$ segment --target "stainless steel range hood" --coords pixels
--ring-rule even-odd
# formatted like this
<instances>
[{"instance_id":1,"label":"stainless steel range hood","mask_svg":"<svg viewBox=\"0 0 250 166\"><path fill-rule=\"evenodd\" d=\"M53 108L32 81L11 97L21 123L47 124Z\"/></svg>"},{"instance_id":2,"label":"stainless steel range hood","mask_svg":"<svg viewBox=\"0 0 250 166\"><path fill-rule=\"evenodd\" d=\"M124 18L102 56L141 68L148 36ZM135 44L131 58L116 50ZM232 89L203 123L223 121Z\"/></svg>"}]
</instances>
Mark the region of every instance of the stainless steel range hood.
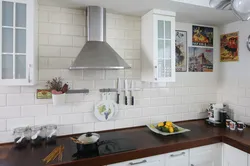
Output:
<instances>
[{"instance_id":1,"label":"stainless steel range hood","mask_svg":"<svg viewBox=\"0 0 250 166\"><path fill-rule=\"evenodd\" d=\"M75 60L74 62L69 69L73 70L82 69L126 69L131 67L116 53L116 52L106 41L106 10L107 9L96 6L91 6L87 7L87 25L88 39L86 43Z\"/></svg>"}]
</instances>

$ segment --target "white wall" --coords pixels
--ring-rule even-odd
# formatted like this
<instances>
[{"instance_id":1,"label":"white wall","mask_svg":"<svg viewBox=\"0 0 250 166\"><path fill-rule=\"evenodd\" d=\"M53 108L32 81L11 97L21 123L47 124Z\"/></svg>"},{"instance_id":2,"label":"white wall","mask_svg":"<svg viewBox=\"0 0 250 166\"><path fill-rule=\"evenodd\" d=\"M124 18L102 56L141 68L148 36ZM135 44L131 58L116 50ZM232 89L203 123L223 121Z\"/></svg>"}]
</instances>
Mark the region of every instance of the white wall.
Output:
<instances>
[{"instance_id":1,"label":"white wall","mask_svg":"<svg viewBox=\"0 0 250 166\"><path fill-rule=\"evenodd\" d=\"M215 38L214 60L215 64L213 73L177 73L177 79L175 83L162 83L158 84L140 83L140 18L134 17L111 14L107 14L107 41L133 68L129 70L109 71L69 71L68 68L79 52L86 41L86 29L84 12L80 10L69 9L57 7L39 6L39 85L32 87L0 87L0 129L0 142L7 142L12 141L11 130L15 127L27 125L38 125L54 123L59 125L59 135L78 133L136 126L167 120L176 121L203 118L207 115L201 111L206 107L208 103L217 101L217 96L216 92L217 88L218 60L218 49L219 43L217 38ZM143 88L143 90L135 93L135 106L126 106L122 104L119 107L119 114L114 120L107 122L99 122L93 115L93 105L100 100L99 88L115 88L115 84L117 77L126 78L136 80L137 87ZM53 106L51 100L40 100L36 99L35 94L37 88L44 88L44 84L49 78L61 76L68 82L73 89L86 88L90 88L90 94L86 95L80 94L67 95L67 104L63 106ZM177 23L177 29L188 31L188 45L191 45L191 35L192 24ZM214 36L218 36L218 31L216 27Z\"/></svg>"},{"instance_id":2,"label":"white wall","mask_svg":"<svg viewBox=\"0 0 250 166\"><path fill-rule=\"evenodd\" d=\"M250 53L246 46L246 42L248 37L250 33L249 29L250 25L250 21L246 22L238 21L240 22L235 22L224 26L220 28L221 34L229 33L234 32L239 32L239 62L228 62L220 63L219 75L220 75L219 81L218 92L220 94L219 100L223 102L228 103L234 114L233 116L235 120L241 120L245 122L250 122L250 74Z\"/></svg>"}]
</instances>

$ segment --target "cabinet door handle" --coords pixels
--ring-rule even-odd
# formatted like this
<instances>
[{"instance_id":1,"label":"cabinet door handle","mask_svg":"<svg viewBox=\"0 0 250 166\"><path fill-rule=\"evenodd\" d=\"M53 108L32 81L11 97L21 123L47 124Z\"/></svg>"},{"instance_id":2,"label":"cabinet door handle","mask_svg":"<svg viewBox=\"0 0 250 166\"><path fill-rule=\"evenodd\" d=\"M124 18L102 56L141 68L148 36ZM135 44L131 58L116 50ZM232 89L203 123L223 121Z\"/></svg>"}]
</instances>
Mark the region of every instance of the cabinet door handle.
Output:
<instances>
[{"instance_id":1,"label":"cabinet door handle","mask_svg":"<svg viewBox=\"0 0 250 166\"><path fill-rule=\"evenodd\" d=\"M179 154L171 154L170 157L176 157L180 156L185 155L185 152L183 152Z\"/></svg>"},{"instance_id":2,"label":"cabinet door handle","mask_svg":"<svg viewBox=\"0 0 250 166\"><path fill-rule=\"evenodd\" d=\"M137 165L145 163L147 163L147 160L142 160L144 161L136 162L130 162L129 165Z\"/></svg>"},{"instance_id":3,"label":"cabinet door handle","mask_svg":"<svg viewBox=\"0 0 250 166\"><path fill-rule=\"evenodd\" d=\"M31 76L30 72L31 64L29 64L28 69L28 81L30 84L31 80Z\"/></svg>"}]
</instances>

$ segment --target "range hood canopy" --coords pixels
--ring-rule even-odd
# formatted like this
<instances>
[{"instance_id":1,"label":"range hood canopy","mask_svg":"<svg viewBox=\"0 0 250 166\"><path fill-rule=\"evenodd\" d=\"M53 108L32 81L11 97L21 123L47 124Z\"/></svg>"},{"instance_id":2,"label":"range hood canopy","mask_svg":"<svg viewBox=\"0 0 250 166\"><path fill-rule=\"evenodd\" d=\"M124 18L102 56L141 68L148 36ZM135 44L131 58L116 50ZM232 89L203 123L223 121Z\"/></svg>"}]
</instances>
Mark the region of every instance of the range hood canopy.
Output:
<instances>
[{"instance_id":1,"label":"range hood canopy","mask_svg":"<svg viewBox=\"0 0 250 166\"><path fill-rule=\"evenodd\" d=\"M88 7L87 8L87 25L88 39L86 43L82 49L72 65L71 65L69 69L73 70L82 69L124 69L131 68L106 41L106 9L101 7L95 6L90 6Z\"/></svg>"}]
</instances>

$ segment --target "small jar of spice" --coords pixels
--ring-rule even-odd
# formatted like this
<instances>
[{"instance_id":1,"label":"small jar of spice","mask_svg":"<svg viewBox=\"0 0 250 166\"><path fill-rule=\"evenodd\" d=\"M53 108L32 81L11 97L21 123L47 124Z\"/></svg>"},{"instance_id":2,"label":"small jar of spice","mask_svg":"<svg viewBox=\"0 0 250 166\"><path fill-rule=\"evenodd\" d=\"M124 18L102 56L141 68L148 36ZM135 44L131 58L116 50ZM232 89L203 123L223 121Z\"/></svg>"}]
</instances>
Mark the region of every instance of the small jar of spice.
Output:
<instances>
[{"instance_id":1,"label":"small jar of spice","mask_svg":"<svg viewBox=\"0 0 250 166\"><path fill-rule=\"evenodd\" d=\"M56 144L57 132L57 125L51 124L49 125L47 125L46 128L46 143L49 144Z\"/></svg>"},{"instance_id":2,"label":"small jar of spice","mask_svg":"<svg viewBox=\"0 0 250 166\"><path fill-rule=\"evenodd\" d=\"M24 148L28 145L30 138L31 134L31 130L30 127L18 127L20 128L15 128L13 132L14 138L15 147L18 148Z\"/></svg>"}]
</instances>

